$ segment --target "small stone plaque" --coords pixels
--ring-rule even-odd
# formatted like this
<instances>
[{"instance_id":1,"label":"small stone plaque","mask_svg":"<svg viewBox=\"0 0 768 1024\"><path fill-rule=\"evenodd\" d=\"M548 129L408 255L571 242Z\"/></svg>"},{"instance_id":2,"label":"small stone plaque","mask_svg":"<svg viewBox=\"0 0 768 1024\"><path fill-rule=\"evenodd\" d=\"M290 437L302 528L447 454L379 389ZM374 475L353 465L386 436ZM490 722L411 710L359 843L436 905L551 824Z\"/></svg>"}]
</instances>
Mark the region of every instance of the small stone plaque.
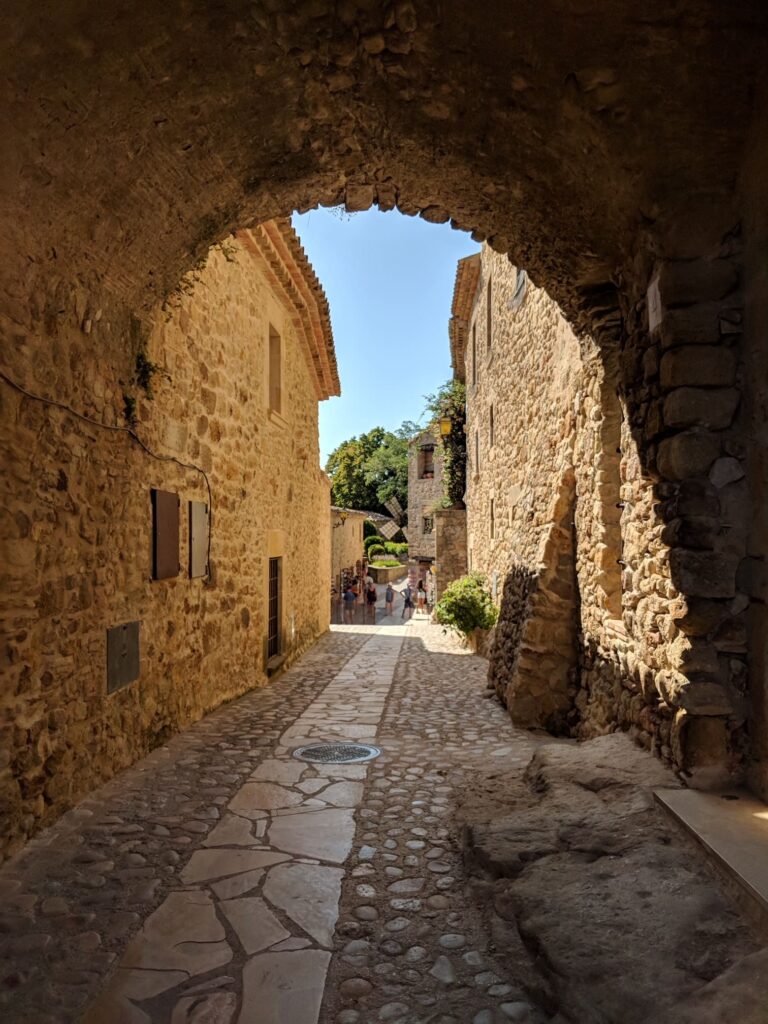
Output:
<instances>
[{"instance_id":1,"label":"small stone plaque","mask_svg":"<svg viewBox=\"0 0 768 1024\"><path fill-rule=\"evenodd\" d=\"M140 673L139 640L139 620L111 627L107 631L107 690L110 694L138 678Z\"/></svg>"}]
</instances>

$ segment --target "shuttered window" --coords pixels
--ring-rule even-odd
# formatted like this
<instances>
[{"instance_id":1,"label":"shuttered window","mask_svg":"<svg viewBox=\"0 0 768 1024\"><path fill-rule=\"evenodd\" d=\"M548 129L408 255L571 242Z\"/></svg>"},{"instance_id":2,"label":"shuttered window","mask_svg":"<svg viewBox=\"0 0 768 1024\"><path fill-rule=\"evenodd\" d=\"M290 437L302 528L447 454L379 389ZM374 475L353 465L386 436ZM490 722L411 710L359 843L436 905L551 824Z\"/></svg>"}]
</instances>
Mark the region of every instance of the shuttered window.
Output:
<instances>
[{"instance_id":1,"label":"shuttered window","mask_svg":"<svg viewBox=\"0 0 768 1024\"><path fill-rule=\"evenodd\" d=\"M180 572L179 555L179 510L180 500L176 493L152 489L151 493L153 517L153 578L157 580L176 577Z\"/></svg>"},{"instance_id":2,"label":"shuttered window","mask_svg":"<svg viewBox=\"0 0 768 1024\"><path fill-rule=\"evenodd\" d=\"M282 346L281 337L278 331L270 325L269 332L269 408L278 414L282 414Z\"/></svg>"}]
</instances>

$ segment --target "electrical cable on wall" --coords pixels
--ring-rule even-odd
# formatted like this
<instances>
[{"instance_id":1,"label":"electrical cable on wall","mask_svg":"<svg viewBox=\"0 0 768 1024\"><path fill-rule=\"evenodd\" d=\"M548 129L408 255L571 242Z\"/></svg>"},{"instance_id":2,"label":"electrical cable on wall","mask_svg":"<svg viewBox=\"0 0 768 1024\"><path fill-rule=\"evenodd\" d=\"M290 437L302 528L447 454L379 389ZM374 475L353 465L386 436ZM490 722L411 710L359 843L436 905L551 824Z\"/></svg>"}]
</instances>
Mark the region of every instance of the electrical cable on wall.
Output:
<instances>
[{"instance_id":1,"label":"electrical cable on wall","mask_svg":"<svg viewBox=\"0 0 768 1024\"><path fill-rule=\"evenodd\" d=\"M4 371L0 370L0 379L18 392L27 397L43 404L64 410L76 418L99 428L116 433L121 433L128 436L147 454L158 461L174 463L182 468L199 473L203 478L207 488L209 513L206 579L210 581L211 577L210 561L213 513L212 506L212 491L209 477L203 468L195 464L185 462L171 455L158 454L150 449L131 426L112 425L101 422L77 411L65 403L42 396L27 390L7 375Z\"/></svg>"}]
</instances>

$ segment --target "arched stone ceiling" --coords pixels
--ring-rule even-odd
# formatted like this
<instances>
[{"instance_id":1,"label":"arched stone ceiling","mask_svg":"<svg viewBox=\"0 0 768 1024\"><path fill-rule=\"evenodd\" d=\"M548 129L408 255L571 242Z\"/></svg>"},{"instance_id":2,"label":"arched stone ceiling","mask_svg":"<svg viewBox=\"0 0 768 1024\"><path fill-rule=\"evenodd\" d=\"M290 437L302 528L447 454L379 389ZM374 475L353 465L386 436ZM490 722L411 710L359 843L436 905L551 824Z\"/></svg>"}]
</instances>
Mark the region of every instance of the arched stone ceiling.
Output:
<instances>
[{"instance_id":1,"label":"arched stone ceiling","mask_svg":"<svg viewBox=\"0 0 768 1024\"><path fill-rule=\"evenodd\" d=\"M610 280L630 260L640 230L650 229L661 240L690 216L686 203L734 189L756 80L766 62L766 13L760 1L727 4L695 0L536 0L395 2L240 0L95 5L87 0L58 0L6 9L2 60L7 121L3 134L3 302L12 324L34 330L86 302L111 310L117 324L120 310L145 316L217 238L232 230L318 202L362 208L372 201L478 232L523 265L570 309L577 308L574 286Z\"/></svg>"}]
</instances>

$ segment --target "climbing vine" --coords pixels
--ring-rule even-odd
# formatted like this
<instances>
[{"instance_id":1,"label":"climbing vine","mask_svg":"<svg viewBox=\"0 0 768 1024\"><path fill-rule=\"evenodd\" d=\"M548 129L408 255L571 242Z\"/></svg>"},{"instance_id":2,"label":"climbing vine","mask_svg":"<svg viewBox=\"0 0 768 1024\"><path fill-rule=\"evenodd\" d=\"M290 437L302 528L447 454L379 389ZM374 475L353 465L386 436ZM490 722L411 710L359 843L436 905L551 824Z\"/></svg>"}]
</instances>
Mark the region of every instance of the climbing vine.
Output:
<instances>
[{"instance_id":1,"label":"climbing vine","mask_svg":"<svg viewBox=\"0 0 768 1024\"><path fill-rule=\"evenodd\" d=\"M442 385L435 394L427 396L427 410L435 420L449 419L451 428L447 434L440 432L440 441L443 457L443 476L447 506L455 508L464 508L464 495L466 488L467 449L465 428L466 422L466 388L463 382L453 379Z\"/></svg>"},{"instance_id":2,"label":"climbing vine","mask_svg":"<svg viewBox=\"0 0 768 1024\"><path fill-rule=\"evenodd\" d=\"M138 420L138 405L136 396L133 392L134 388L141 389L149 400L154 399L153 382L155 377L159 375L170 381L170 374L158 364L154 363L147 354L146 343L142 341L136 355L133 374L130 384L130 390L123 391L123 412L126 423L132 428L136 427Z\"/></svg>"},{"instance_id":3,"label":"climbing vine","mask_svg":"<svg viewBox=\"0 0 768 1024\"><path fill-rule=\"evenodd\" d=\"M170 381L170 375L161 367L150 360L145 349L143 348L137 353L135 365L135 377L136 385L144 391L146 396L150 400L154 398L153 387L153 379L158 373Z\"/></svg>"}]
</instances>

